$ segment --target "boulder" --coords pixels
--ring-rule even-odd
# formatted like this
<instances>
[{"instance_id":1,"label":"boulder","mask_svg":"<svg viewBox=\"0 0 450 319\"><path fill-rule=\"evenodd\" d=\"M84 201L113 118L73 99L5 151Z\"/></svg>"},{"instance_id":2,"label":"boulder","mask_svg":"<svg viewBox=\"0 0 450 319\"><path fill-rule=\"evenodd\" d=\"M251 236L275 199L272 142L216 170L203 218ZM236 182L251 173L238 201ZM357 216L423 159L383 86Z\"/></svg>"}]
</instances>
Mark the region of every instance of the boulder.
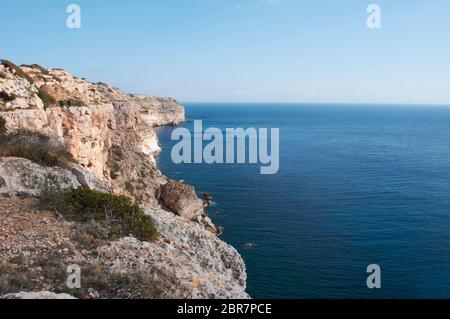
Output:
<instances>
[{"instance_id":1,"label":"boulder","mask_svg":"<svg viewBox=\"0 0 450 319\"><path fill-rule=\"evenodd\" d=\"M71 172L75 175L78 181L84 188L96 190L103 192L110 192L111 190L109 186L105 181L101 180L95 176L92 172L81 167L80 165L76 164L70 164L71 168Z\"/></svg>"},{"instance_id":2,"label":"boulder","mask_svg":"<svg viewBox=\"0 0 450 319\"><path fill-rule=\"evenodd\" d=\"M204 205L202 200L198 198L196 193L194 187L184 184L184 183L172 180L169 180L165 185L161 186L160 200L165 207L172 212L180 216L189 220L196 221L204 212Z\"/></svg>"}]
</instances>

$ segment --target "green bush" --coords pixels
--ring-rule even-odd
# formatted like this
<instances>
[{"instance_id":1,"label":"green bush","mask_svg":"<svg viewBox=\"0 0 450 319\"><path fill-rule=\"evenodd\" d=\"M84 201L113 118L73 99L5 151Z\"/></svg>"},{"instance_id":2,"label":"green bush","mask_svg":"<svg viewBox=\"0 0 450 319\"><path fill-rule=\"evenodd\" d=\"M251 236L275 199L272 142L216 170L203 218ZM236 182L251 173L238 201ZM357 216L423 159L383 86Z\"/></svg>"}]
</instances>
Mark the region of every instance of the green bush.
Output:
<instances>
[{"instance_id":1,"label":"green bush","mask_svg":"<svg viewBox=\"0 0 450 319\"><path fill-rule=\"evenodd\" d=\"M19 130L10 134L5 134L4 124L4 120L0 119L0 156L18 157L27 159L41 165L50 167L59 166L64 166L69 162L74 162L74 158L68 151L61 147L56 147L51 145L49 137L39 133L26 130Z\"/></svg>"},{"instance_id":2,"label":"green bush","mask_svg":"<svg viewBox=\"0 0 450 319\"><path fill-rule=\"evenodd\" d=\"M12 147L8 155L8 156L24 158L41 165L52 167L59 166L63 163L61 161L61 157L66 155L63 151L62 153L56 152L45 147L36 146L28 147L19 146L17 147Z\"/></svg>"},{"instance_id":3,"label":"green bush","mask_svg":"<svg viewBox=\"0 0 450 319\"><path fill-rule=\"evenodd\" d=\"M61 100L60 99L59 104L62 108L63 106L67 106L72 107L70 106L77 107L81 107L86 106L86 103L79 99L70 99L66 100Z\"/></svg>"},{"instance_id":4,"label":"green bush","mask_svg":"<svg viewBox=\"0 0 450 319\"><path fill-rule=\"evenodd\" d=\"M135 188L131 182L130 181L126 181L128 182L125 182L125 188L129 194L130 193L132 195L134 194Z\"/></svg>"},{"instance_id":5,"label":"green bush","mask_svg":"<svg viewBox=\"0 0 450 319\"><path fill-rule=\"evenodd\" d=\"M120 172L120 168L118 164L116 163L114 163L110 172L110 175L111 179L116 180L119 176Z\"/></svg>"},{"instance_id":6,"label":"green bush","mask_svg":"<svg viewBox=\"0 0 450 319\"><path fill-rule=\"evenodd\" d=\"M15 73L16 76L26 79L30 84L34 84L34 80L32 78L16 65L10 61L6 60L1 60L1 62L4 66L8 68Z\"/></svg>"},{"instance_id":7,"label":"green bush","mask_svg":"<svg viewBox=\"0 0 450 319\"><path fill-rule=\"evenodd\" d=\"M99 238L111 240L130 235L130 234L143 241L151 241L157 239L157 231L150 217L146 215L141 207L129 197L100 192L86 189L60 189L50 180L42 187L41 194L41 202L49 208L54 210L62 215L69 220L84 223L97 223L107 229L108 238Z\"/></svg>"},{"instance_id":8,"label":"green bush","mask_svg":"<svg viewBox=\"0 0 450 319\"><path fill-rule=\"evenodd\" d=\"M38 91L38 94L39 98L43 101L44 105L46 108L54 105L58 102L56 100L49 92L49 91L48 87L44 85L45 86L40 87Z\"/></svg>"}]
</instances>

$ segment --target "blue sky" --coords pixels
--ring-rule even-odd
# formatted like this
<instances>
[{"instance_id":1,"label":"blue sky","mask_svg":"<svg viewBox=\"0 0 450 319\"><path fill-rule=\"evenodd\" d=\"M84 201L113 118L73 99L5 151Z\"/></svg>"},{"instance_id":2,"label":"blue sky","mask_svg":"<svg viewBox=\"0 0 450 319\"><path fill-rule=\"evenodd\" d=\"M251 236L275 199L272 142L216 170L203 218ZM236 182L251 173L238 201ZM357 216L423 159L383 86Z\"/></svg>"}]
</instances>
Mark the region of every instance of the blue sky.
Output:
<instances>
[{"instance_id":1,"label":"blue sky","mask_svg":"<svg viewBox=\"0 0 450 319\"><path fill-rule=\"evenodd\" d=\"M89 80L106 82L132 93L144 93L174 97L185 102L202 101L304 102L450 104L450 0L342 0L134 0L130 1L108 0L3 0L0 15L1 44L0 57L9 59L17 63L38 63L48 67L61 67ZM82 29L72 31L66 27L66 7L71 3L80 4L82 11ZM368 29L366 7L373 2L379 4L382 10L382 28L378 30Z\"/></svg>"}]
</instances>

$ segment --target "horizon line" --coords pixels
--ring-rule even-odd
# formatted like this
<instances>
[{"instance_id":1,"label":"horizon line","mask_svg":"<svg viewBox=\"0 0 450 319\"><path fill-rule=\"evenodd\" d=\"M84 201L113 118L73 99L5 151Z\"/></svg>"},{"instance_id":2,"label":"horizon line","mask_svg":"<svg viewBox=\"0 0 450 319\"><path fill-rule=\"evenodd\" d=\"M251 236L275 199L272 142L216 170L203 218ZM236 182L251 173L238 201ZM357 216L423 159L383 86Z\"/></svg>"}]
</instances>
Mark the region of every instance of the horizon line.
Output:
<instances>
[{"instance_id":1,"label":"horizon line","mask_svg":"<svg viewBox=\"0 0 450 319\"><path fill-rule=\"evenodd\" d=\"M271 101L267 102L255 101L187 101L177 100L183 104L267 104L294 105L353 105L376 106L429 106L450 107L450 103L447 104L443 103L410 103L388 102L283 102Z\"/></svg>"}]
</instances>

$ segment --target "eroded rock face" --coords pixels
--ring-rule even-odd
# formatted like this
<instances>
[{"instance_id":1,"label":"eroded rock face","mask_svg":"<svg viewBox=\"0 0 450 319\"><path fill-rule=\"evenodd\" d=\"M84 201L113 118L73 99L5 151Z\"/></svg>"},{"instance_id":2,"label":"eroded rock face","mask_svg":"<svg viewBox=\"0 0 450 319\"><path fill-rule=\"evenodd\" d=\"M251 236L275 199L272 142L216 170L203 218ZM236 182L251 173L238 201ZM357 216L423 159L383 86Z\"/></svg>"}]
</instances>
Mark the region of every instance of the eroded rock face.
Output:
<instances>
[{"instance_id":1,"label":"eroded rock face","mask_svg":"<svg viewBox=\"0 0 450 319\"><path fill-rule=\"evenodd\" d=\"M115 192L122 192L127 189L128 193L153 206L159 206L155 194L164 180L156 166L155 157L160 151L154 127L161 125L174 125L183 122L185 117L184 108L173 99L139 95L128 95L117 89L102 83L92 83L75 77L63 70L44 70L34 67L21 67L33 83L17 75L9 68L0 63L0 92L9 99L0 99L0 116L6 120L5 126L8 132L23 129L39 132L57 139L66 146L80 166L90 171L98 178L107 182ZM55 99L55 104L45 105L40 93L44 90Z\"/></svg>"},{"instance_id":2,"label":"eroded rock face","mask_svg":"<svg viewBox=\"0 0 450 319\"><path fill-rule=\"evenodd\" d=\"M97 261L114 272L129 275L142 271L165 287L170 298L247 298L245 264L236 250L219 239L217 229L204 212L204 203L197 196L194 188L185 184L167 179L157 168L155 157L160 151L155 126L179 124L185 120L184 108L173 99L138 95L130 95L102 83L93 84L83 79L79 79L62 70L44 70L34 67L20 67L27 75L26 79L4 65L0 64L0 117L4 119L7 133L21 129L42 133L68 148L76 162L63 168L41 166L24 159L0 158L0 194L39 196L39 188L49 176L63 188L84 188L126 194L139 200L145 206L147 214L153 218L161 239L155 242L141 242L132 238L124 238L99 248ZM49 104L42 96L43 88L57 103ZM44 292L33 296L47 299L55 296L50 293ZM161 203L171 212L161 210ZM11 233L18 233L12 228Z\"/></svg>"},{"instance_id":3,"label":"eroded rock face","mask_svg":"<svg viewBox=\"0 0 450 319\"><path fill-rule=\"evenodd\" d=\"M36 164L29 160L21 158L0 158L0 191L0 195L26 195L35 197L39 196L41 188L47 183L52 183L59 186L63 189L76 188L82 187L93 190L97 190L109 193L110 189L106 183L96 177L89 171L78 166L80 165L72 164L73 168L46 167Z\"/></svg>"},{"instance_id":4,"label":"eroded rock face","mask_svg":"<svg viewBox=\"0 0 450 319\"><path fill-rule=\"evenodd\" d=\"M160 240L153 243L141 242L133 238L124 238L99 249L99 258L110 264L113 272L125 273L138 270L148 273L153 279L165 285L169 291L169 295L174 298L189 299L205 298L220 299L245 299L250 298L246 292L246 271L244 262L236 250L222 241L216 236L199 225L164 211L147 209L147 213L153 218L160 235Z\"/></svg>"},{"instance_id":5,"label":"eroded rock face","mask_svg":"<svg viewBox=\"0 0 450 319\"><path fill-rule=\"evenodd\" d=\"M18 195L39 196L39 190L49 179L63 188L78 188L82 185L78 181L75 175L64 169L58 168L43 167L28 160L20 158L0 158L0 175L4 181L4 185L0 187L0 195Z\"/></svg>"}]
</instances>

